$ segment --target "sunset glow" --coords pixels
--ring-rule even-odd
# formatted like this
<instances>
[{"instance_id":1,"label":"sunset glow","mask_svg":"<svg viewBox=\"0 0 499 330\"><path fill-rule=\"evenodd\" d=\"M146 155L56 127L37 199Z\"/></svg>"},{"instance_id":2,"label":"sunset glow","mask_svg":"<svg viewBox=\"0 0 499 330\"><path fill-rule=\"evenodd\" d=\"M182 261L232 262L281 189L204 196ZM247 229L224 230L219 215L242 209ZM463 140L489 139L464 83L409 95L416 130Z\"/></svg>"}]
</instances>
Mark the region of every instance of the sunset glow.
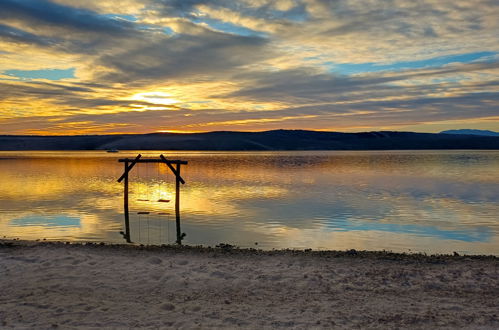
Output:
<instances>
[{"instance_id":1,"label":"sunset glow","mask_svg":"<svg viewBox=\"0 0 499 330\"><path fill-rule=\"evenodd\" d=\"M173 98L171 98L171 94L162 92L146 92L144 93L139 93L135 94L132 98L132 100L136 100L158 105L169 105L174 104L179 102L179 101Z\"/></svg>"},{"instance_id":2,"label":"sunset glow","mask_svg":"<svg viewBox=\"0 0 499 330\"><path fill-rule=\"evenodd\" d=\"M401 130L429 132L460 128L499 130L499 3L492 1L418 1L402 0L387 2L295 0L182 1L94 0L3 0L0 4L0 125L2 134L96 134L170 132L191 132L225 130L256 131L275 129L304 129L342 131Z\"/></svg>"}]
</instances>

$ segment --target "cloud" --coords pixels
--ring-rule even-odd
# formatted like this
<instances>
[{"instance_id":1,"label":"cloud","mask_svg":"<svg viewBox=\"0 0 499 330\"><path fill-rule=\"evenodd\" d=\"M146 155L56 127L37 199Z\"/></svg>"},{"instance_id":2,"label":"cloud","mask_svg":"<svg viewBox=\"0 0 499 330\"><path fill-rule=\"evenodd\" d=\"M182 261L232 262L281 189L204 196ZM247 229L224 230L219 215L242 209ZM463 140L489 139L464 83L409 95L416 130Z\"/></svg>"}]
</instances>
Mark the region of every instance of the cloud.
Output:
<instances>
[{"instance_id":1,"label":"cloud","mask_svg":"<svg viewBox=\"0 0 499 330\"><path fill-rule=\"evenodd\" d=\"M497 83L497 76L491 75L491 79L485 80L486 71L499 69L499 62L455 65L436 69L407 70L398 72L378 73L373 73L357 76L336 75L331 73L322 73L316 70L303 68L292 70L283 70L275 72L254 72L237 75L233 79L240 82L241 88L228 94L218 95L222 98L233 99L245 99L251 101L258 101L277 102L285 106L295 105L320 106L328 103L332 109L341 109L348 107L354 110L363 110L362 105L371 102L375 104L384 104L388 108L396 108L394 104L385 103L393 101L398 102L403 110L402 102L417 100L434 101L436 105L438 100L445 98L451 100L456 97L462 97L466 95L476 103L488 92L498 92ZM450 118L454 114L451 104L445 111ZM455 80L455 75L461 75L460 79ZM493 108L489 108L489 112L493 112ZM441 79L449 81L436 81Z\"/></svg>"},{"instance_id":2,"label":"cloud","mask_svg":"<svg viewBox=\"0 0 499 330\"><path fill-rule=\"evenodd\" d=\"M32 44L40 46L50 46L56 44L58 40L54 38L43 37L6 25L0 24L0 38L8 42L28 44Z\"/></svg>"},{"instance_id":3,"label":"cloud","mask_svg":"<svg viewBox=\"0 0 499 330\"><path fill-rule=\"evenodd\" d=\"M54 58L58 52L64 56L71 55L87 56L111 51L128 40L146 38L144 31L136 23L97 13L90 10L58 4L43 0L5 0L0 3L0 18L4 24L0 26L0 37L9 42L34 46L40 51L45 52L49 50L54 53Z\"/></svg>"},{"instance_id":4,"label":"cloud","mask_svg":"<svg viewBox=\"0 0 499 330\"><path fill-rule=\"evenodd\" d=\"M32 125L43 131L85 132L85 122L91 132L139 131L143 132L174 128L188 130L289 128L332 129L336 127L348 130L420 126L455 121L474 123L487 121L489 130L498 125L496 117L499 68L499 4L494 1L479 0L475 2L452 0L416 2L407 0L385 2L302 0L149 0L141 1L93 0L85 1L63 0L5 0L0 3L0 45L2 49L0 65L0 121L2 131L15 132ZM74 77L67 81L50 82L46 80L17 81L7 72L57 72L74 68ZM137 99L136 94L171 95L172 103L167 106ZM54 121L43 121L38 118L50 118Z\"/></svg>"},{"instance_id":5,"label":"cloud","mask_svg":"<svg viewBox=\"0 0 499 330\"><path fill-rule=\"evenodd\" d=\"M62 5L43 0L3 0L0 4L0 18L9 21L29 23L31 28L45 28L75 32L96 33L103 35L120 35L127 34L135 28L132 23L103 16L89 10L76 8Z\"/></svg>"},{"instance_id":6,"label":"cloud","mask_svg":"<svg viewBox=\"0 0 499 330\"><path fill-rule=\"evenodd\" d=\"M271 52L266 49L267 42L264 38L248 36L240 36L212 31L207 29L203 30L193 35L186 34L174 37L161 36L157 41L145 43L139 43L134 47L123 52L103 56L98 59L98 64L113 70L98 78L108 81L116 81L121 82L139 80L171 79L176 78L187 79L196 76L206 79L215 78L228 71L232 71L236 68L256 62L270 56Z\"/></svg>"}]
</instances>

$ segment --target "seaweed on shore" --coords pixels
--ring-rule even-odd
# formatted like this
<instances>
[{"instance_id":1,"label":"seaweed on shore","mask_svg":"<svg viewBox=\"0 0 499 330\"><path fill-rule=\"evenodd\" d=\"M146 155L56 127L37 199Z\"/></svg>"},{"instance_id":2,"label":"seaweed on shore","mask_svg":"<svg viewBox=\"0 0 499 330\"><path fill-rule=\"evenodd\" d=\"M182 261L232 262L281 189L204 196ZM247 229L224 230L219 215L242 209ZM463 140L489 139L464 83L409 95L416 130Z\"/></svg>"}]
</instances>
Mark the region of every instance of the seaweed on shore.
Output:
<instances>
[{"instance_id":1,"label":"seaweed on shore","mask_svg":"<svg viewBox=\"0 0 499 330\"><path fill-rule=\"evenodd\" d=\"M470 261L475 260L499 261L499 257L492 255L460 255L456 253L448 254L435 254L395 252L383 250L379 251L357 250L353 249L345 250L324 250L302 249L279 249L267 250L252 248L242 248L226 243L220 243L214 247L198 245L197 246L187 245L140 245L118 244L99 242L75 242L53 241L29 241L0 239L0 248L27 247L34 247L38 246L59 248L60 247L91 249L104 249L128 251L143 251L173 253L190 253L215 255L220 254L226 255L249 256L290 256L324 258L373 259L399 262L416 263L445 263L451 261Z\"/></svg>"}]
</instances>

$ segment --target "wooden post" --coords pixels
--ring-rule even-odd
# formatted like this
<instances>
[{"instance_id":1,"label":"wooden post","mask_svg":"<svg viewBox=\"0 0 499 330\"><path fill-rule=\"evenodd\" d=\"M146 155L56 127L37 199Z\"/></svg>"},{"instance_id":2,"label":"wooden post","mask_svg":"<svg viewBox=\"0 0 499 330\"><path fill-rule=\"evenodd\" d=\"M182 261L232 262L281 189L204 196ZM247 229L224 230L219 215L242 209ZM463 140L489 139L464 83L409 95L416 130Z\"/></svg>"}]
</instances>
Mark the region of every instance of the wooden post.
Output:
<instances>
[{"instance_id":1,"label":"wooden post","mask_svg":"<svg viewBox=\"0 0 499 330\"><path fill-rule=\"evenodd\" d=\"M176 224L177 244L181 245L182 237L180 225L180 195L179 197L180 191L180 171L181 165L177 163L176 168L176 182L175 189L176 187L175 198L175 206Z\"/></svg>"},{"instance_id":2,"label":"wooden post","mask_svg":"<svg viewBox=\"0 0 499 330\"><path fill-rule=\"evenodd\" d=\"M125 238L128 243L132 242L131 241L129 218L129 214L128 187L128 162L124 162L125 166L124 189L124 206L125 226Z\"/></svg>"}]
</instances>

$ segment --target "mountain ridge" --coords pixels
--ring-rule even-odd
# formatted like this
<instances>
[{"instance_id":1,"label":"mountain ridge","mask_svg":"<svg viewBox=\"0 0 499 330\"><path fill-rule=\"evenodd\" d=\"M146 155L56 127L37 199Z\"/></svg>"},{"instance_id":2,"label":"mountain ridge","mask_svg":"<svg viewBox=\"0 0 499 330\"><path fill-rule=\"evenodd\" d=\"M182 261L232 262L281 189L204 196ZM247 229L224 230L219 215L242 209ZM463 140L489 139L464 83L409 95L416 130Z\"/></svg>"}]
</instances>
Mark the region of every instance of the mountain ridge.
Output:
<instances>
[{"instance_id":1,"label":"mountain ridge","mask_svg":"<svg viewBox=\"0 0 499 330\"><path fill-rule=\"evenodd\" d=\"M499 132L495 132L490 130L467 129L457 129L453 130L446 130L439 133L442 134L463 134L470 135L489 136L499 136Z\"/></svg>"},{"instance_id":2,"label":"mountain ridge","mask_svg":"<svg viewBox=\"0 0 499 330\"><path fill-rule=\"evenodd\" d=\"M406 150L445 149L499 149L499 137L457 134L425 133L390 131L379 131L352 133L302 130L272 130L259 132L221 131L198 133L162 133L98 135L31 136L21 135L0 135L0 150L104 150L108 149L131 150L210 150L216 151L273 150Z\"/></svg>"}]
</instances>

